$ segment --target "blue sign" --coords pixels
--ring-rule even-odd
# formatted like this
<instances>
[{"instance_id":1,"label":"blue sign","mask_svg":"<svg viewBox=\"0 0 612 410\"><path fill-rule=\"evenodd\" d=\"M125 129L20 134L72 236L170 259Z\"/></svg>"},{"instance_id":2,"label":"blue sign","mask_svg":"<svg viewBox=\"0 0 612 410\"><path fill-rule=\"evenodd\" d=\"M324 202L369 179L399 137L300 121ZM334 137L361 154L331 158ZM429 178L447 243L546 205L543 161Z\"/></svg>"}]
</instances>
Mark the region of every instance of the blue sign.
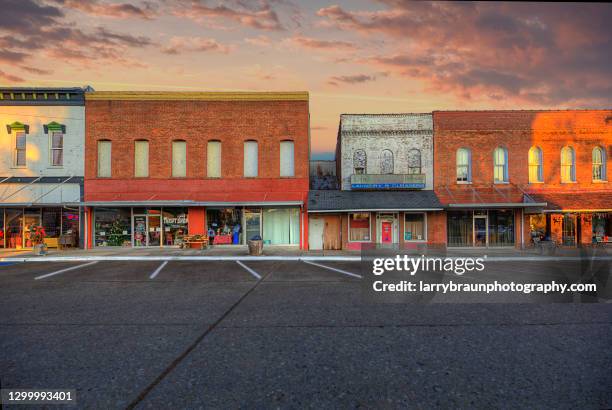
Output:
<instances>
[{"instance_id":1,"label":"blue sign","mask_svg":"<svg viewBox=\"0 0 612 410\"><path fill-rule=\"evenodd\" d=\"M366 184L360 183L358 184L351 184L351 189L370 189L374 190L379 189L421 189L425 188L425 183L388 183Z\"/></svg>"}]
</instances>

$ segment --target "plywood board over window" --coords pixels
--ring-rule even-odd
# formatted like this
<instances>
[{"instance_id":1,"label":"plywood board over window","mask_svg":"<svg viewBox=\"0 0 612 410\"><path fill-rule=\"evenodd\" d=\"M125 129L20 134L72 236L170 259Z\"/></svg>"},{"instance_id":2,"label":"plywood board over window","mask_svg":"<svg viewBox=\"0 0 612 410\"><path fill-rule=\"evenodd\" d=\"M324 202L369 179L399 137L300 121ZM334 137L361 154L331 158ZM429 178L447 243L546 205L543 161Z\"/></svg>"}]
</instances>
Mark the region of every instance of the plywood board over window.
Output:
<instances>
[{"instance_id":1,"label":"plywood board over window","mask_svg":"<svg viewBox=\"0 0 612 410\"><path fill-rule=\"evenodd\" d=\"M258 177L258 145L257 141L245 141L244 146L244 177Z\"/></svg>"},{"instance_id":2,"label":"plywood board over window","mask_svg":"<svg viewBox=\"0 0 612 410\"><path fill-rule=\"evenodd\" d=\"M98 177L111 177L111 155L112 145L111 141L98 141Z\"/></svg>"},{"instance_id":3,"label":"plywood board over window","mask_svg":"<svg viewBox=\"0 0 612 410\"><path fill-rule=\"evenodd\" d=\"M281 141L280 146L280 177L294 177L294 141Z\"/></svg>"},{"instance_id":4,"label":"plywood board over window","mask_svg":"<svg viewBox=\"0 0 612 410\"><path fill-rule=\"evenodd\" d=\"M145 140L135 141L135 177L149 177L149 142Z\"/></svg>"},{"instance_id":5,"label":"plywood board over window","mask_svg":"<svg viewBox=\"0 0 612 410\"><path fill-rule=\"evenodd\" d=\"M214 178L221 178L221 154L222 146L220 141L209 141L207 147L207 177Z\"/></svg>"},{"instance_id":6,"label":"plywood board over window","mask_svg":"<svg viewBox=\"0 0 612 410\"><path fill-rule=\"evenodd\" d=\"M186 150L187 146L186 141L177 140L172 142L172 177L186 177Z\"/></svg>"}]
</instances>

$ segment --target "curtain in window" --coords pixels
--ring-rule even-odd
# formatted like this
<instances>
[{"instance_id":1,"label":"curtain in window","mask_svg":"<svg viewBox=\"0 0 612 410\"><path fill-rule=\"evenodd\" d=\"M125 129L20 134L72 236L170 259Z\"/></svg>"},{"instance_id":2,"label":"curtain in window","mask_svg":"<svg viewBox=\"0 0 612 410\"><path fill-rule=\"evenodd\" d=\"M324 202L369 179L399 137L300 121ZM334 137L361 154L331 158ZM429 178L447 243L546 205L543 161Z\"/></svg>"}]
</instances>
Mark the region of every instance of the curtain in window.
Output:
<instances>
[{"instance_id":1,"label":"curtain in window","mask_svg":"<svg viewBox=\"0 0 612 410\"><path fill-rule=\"evenodd\" d=\"M473 242L473 216L471 211L455 211L453 212L448 212L447 216L448 230L447 228L448 242L448 246L472 246Z\"/></svg>"},{"instance_id":2,"label":"curtain in window","mask_svg":"<svg viewBox=\"0 0 612 410\"><path fill-rule=\"evenodd\" d=\"M543 182L542 167L542 150L538 147L532 147L529 151L529 156L528 160L529 162L529 182Z\"/></svg>"},{"instance_id":3,"label":"curtain in window","mask_svg":"<svg viewBox=\"0 0 612 410\"><path fill-rule=\"evenodd\" d=\"M172 146L172 177L186 177L186 141L173 141Z\"/></svg>"},{"instance_id":4,"label":"curtain in window","mask_svg":"<svg viewBox=\"0 0 612 410\"><path fill-rule=\"evenodd\" d=\"M354 213L349 215L349 241L370 241L370 213Z\"/></svg>"},{"instance_id":5,"label":"curtain in window","mask_svg":"<svg viewBox=\"0 0 612 410\"><path fill-rule=\"evenodd\" d=\"M469 152L466 148L461 148L457 150L456 156L457 170L456 169L457 177L457 181L470 181L470 162L469 164L470 158Z\"/></svg>"},{"instance_id":6,"label":"curtain in window","mask_svg":"<svg viewBox=\"0 0 612 410\"><path fill-rule=\"evenodd\" d=\"M299 209L295 208L289 209L263 209L263 239L271 244L299 244Z\"/></svg>"},{"instance_id":7,"label":"curtain in window","mask_svg":"<svg viewBox=\"0 0 612 410\"><path fill-rule=\"evenodd\" d=\"M507 182L507 159L506 150L500 147L495 149L494 154L494 181L499 182Z\"/></svg>"},{"instance_id":8,"label":"curtain in window","mask_svg":"<svg viewBox=\"0 0 612 410\"><path fill-rule=\"evenodd\" d=\"M111 141L98 141L98 177L111 177L111 148L112 144Z\"/></svg>"},{"instance_id":9,"label":"curtain in window","mask_svg":"<svg viewBox=\"0 0 612 410\"><path fill-rule=\"evenodd\" d=\"M149 177L149 141L135 141L135 177Z\"/></svg>"},{"instance_id":10,"label":"curtain in window","mask_svg":"<svg viewBox=\"0 0 612 410\"><path fill-rule=\"evenodd\" d=\"M569 147L564 147L561 152L561 182L573 182L575 179L575 162L574 152L573 148Z\"/></svg>"},{"instance_id":11,"label":"curtain in window","mask_svg":"<svg viewBox=\"0 0 612 410\"><path fill-rule=\"evenodd\" d=\"M258 143L255 141L245 141L244 146L244 177L258 177Z\"/></svg>"},{"instance_id":12,"label":"curtain in window","mask_svg":"<svg viewBox=\"0 0 612 410\"><path fill-rule=\"evenodd\" d=\"M207 148L207 176L213 178L217 178L221 177L221 141L209 141Z\"/></svg>"},{"instance_id":13,"label":"curtain in window","mask_svg":"<svg viewBox=\"0 0 612 410\"><path fill-rule=\"evenodd\" d=\"M281 141L280 146L280 177L294 177L294 141Z\"/></svg>"},{"instance_id":14,"label":"curtain in window","mask_svg":"<svg viewBox=\"0 0 612 410\"><path fill-rule=\"evenodd\" d=\"M59 166L63 165L63 139L64 135L60 132L52 132L51 137L51 144L52 166Z\"/></svg>"},{"instance_id":15,"label":"curtain in window","mask_svg":"<svg viewBox=\"0 0 612 410\"><path fill-rule=\"evenodd\" d=\"M599 147L594 148L592 153L593 173L593 180L597 181L601 181L606 179L605 170L605 159L604 161L605 155L603 149Z\"/></svg>"}]
</instances>

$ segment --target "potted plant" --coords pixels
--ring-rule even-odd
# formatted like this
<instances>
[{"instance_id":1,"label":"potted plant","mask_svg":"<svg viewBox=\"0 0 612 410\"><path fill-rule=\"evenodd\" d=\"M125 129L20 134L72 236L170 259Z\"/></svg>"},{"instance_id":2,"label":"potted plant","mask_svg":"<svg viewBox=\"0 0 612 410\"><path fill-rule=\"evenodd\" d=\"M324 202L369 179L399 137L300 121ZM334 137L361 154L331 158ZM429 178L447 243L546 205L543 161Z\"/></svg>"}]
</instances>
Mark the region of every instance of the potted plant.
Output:
<instances>
[{"instance_id":1,"label":"potted plant","mask_svg":"<svg viewBox=\"0 0 612 410\"><path fill-rule=\"evenodd\" d=\"M43 242L46 235L46 233L42 226L38 226L32 225L29 230L29 239L32 244L34 253L37 255L42 255L46 254L47 250L47 245Z\"/></svg>"}]
</instances>

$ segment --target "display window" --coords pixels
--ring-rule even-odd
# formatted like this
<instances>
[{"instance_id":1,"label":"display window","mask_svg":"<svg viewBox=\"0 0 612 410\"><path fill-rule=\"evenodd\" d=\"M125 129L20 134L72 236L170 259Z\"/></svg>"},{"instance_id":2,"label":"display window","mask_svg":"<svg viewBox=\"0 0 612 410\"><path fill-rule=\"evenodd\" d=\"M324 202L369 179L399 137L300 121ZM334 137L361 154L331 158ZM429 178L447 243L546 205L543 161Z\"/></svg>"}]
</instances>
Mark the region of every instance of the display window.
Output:
<instances>
[{"instance_id":1,"label":"display window","mask_svg":"<svg viewBox=\"0 0 612 410\"><path fill-rule=\"evenodd\" d=\"M94 236L95 246L131 246L131 212L130 208L96 208L94 212Z\"/></svg>"},{"instance_id":2,"label":"display window","mask_svg":"<svg viewBox=\"0 0 612 410\"><path fill-rule=\"evenodd\" d=\"M425 220L427 215L423 213L406 213L404 217L404 241L422 241L426 240L426 224Z\"/></svg>"},{"instance_id":3,"label":"display window","mask_svg":"<svg viewBox=\"0 0 612 410\"><path fill-rule=\"evenodd\" d=\"M209 242L213 244L242 244L243 240L242 217L243 213L241 208L225 208L221 209L207 209L206 213Z\"/></svg>"},{"instance_id":4,"label":"display window","mask_svg":"<svg viewBox=\"0 0 612 410\"><path fill-rule=\"evenodd\" d=\"M502 246L514 246L514 210L490 210L488 213L488 242L489 246L501 247Z\"/></svg>"},{"instance_id":5,"label":"display window","mask_svg":"<svg viewBox=\"0 0 612 410\"><path fill-rule=\"evenodd\" d=\"M186 208L182 208L163 208L162 213L164 237L162 238L164 246L177 246L181 244L184 236L188 234L188 213Z\"/></svg>"},{"instance_id":6,"label":"display window","mask_svg":"<svg viewBox=\"0 0 612 410\"><path fill-rule=\"evenodd\" d=\"M447 215L448 246L463 247L468 246L473 246L473 216L472 211L450 211Z\"/></svg>"},{"instance_id":7,"label":"display window","mask_svg":"<svg viewBox=\"0 0 612 410\"><path fill-rule=\"evenodd\" d=\"M263 236L264 244L279 245L288 245L299 244L300 225L299 222L299 208L282 208L278 209L263 209Z\"/></svg>"},{"instance_id":8,"label":"display window","mask_svg":"<svg viewBox=\"0 0 612 410\"><path fill-rule=\"evenodd\" d=\"M365 212L363 213L349 213L349 241L354 242L371 242L371 222L370 213Z\"/></svg>"},{"instance_id":9,"label":"display window","mask_svg":"<svg viewBox=\"0 0 612 410\"><path fill-rule=\"evenodd\" d=\"M612 242L612 213L595 213L592 217L592 221L593 243L607 243Z\"/></svg>"}]
</instances>

